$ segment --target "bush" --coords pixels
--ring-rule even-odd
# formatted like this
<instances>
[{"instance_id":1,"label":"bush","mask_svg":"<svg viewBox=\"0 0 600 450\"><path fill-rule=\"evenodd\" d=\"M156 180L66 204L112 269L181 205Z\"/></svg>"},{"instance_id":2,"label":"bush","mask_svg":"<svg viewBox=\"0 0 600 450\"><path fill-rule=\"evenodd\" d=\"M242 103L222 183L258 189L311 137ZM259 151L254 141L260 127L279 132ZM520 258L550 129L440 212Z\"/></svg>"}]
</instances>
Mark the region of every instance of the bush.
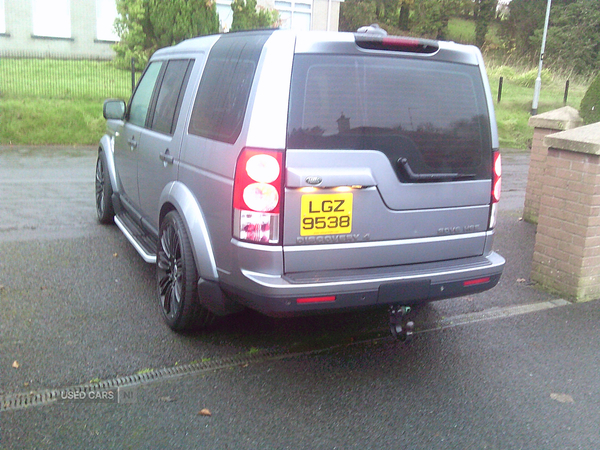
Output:
<instances>
[{"instance_id":1,"label":"bush","mask_svg":"<svg viewBox=\"0 0 600 450\"><path fill-rule=\"evenodd\" d=\"M588 124L600 122L600 72L590 85L583 97L580 106L580 114L585 123Z\"/></svg>"},{"instance_id":2,"label":"bush","mask_svg":"<svg viewBox=\"0 0 600 450\"><path fill-rule=\"evenodd\" d=\"M145 67L150 56L158 49L174 45L186 39L219 32L219 21L215 2L203 0L117 0L116 5L118 14L115 24L115 29L121 40L112 47L116 53L116 61L119 67L126 69L130 66L131 57L135 58L136 69L141 70Z\"/></svg>"},{"instance_id":3,"label":"bush","mask_svg":"<svg viewBox=\"0 0 600 450\"><path fill-rule=\"evenodd\" d=\"M231 3L231 8L233 12L233 17L230 31L237 31L270 28L275 27L279 19L278 11L272 11L261 7L257 7L257 0L233 0Z\"/></svg>"}]
</instances>

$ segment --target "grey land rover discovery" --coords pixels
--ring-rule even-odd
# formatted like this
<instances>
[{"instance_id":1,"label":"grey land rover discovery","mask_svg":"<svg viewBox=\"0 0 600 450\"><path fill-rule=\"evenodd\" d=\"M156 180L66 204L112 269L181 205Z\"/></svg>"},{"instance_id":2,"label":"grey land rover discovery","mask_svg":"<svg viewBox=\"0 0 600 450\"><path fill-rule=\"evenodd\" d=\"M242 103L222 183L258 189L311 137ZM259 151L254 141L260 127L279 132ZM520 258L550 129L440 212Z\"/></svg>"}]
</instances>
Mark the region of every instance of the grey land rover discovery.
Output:
<instances>
[{"instance_id":1,"label":"grey land rover discovery","mask_svg":"<svg viewBox=\"0 0 600 450\"><path fill-rule=\"evenodd\" d=\"M403 316L407 306L484 291L496 286L506 261L492 249L500 189L501 167L497 131L489 86L479 50L473 46L369 33L329 33L270 30L198 37L154 53L128 104L120 100L107 100L103 106L108 130L100 141L96 171L96 204L100 223L115 222L146 262L157 264L157 293L166 322L174 331L209 325L213 318L249 307L271 316L310 314L391 304L393 317ZM402 334L408 327L395 320L393 329Z\"/></svg>"}]
</instances>

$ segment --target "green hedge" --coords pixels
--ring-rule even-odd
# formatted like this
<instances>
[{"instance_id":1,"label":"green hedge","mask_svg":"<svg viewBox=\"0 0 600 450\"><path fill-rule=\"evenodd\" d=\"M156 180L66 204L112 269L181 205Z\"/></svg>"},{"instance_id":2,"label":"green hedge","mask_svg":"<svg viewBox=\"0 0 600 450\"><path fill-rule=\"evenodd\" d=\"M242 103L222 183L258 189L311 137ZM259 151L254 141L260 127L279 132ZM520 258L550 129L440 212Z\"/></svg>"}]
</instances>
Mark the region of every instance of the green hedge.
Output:
<instances>
[{"instance_id":1,"label":"green hedge","mask_svg":"<svg viewBox=\"0 0 600 450\"><path fill-rule=\"evenodd\" d=\"M598 74L594 80L593 80L583 98L580 105L580 114L585 123L588 124L600 122L600 74Z\"/></svg>"}]
</instances>

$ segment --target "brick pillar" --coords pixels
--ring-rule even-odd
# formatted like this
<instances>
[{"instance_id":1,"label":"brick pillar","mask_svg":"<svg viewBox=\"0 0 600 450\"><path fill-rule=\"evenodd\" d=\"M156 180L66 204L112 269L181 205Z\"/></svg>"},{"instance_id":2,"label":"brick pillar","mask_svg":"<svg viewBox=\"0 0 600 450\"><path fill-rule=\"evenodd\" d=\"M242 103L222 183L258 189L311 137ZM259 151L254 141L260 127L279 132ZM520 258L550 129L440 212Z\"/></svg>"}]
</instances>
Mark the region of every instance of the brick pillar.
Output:
<instances>
[{"instance_id":1,"label":"brick pillar","mask_svg":"<svg viewBox=\"0 0 600 450\"><path fill-rule=\"evenodd\" d=\"M544 144L544 139L547 135L581 126L583 122L579 115L578 111L571 107L567 106L556 110L534 116L530 118L528 124L534 128L528 179L525 198L523 216L524 220L533 223L537 223L540 204L540 200L543 194L543 187L542 182L548 149Z\"/></svg>"},{"instance_id":2,"label":"brick pillar","mask_svg":"<svg viewBox=\"0 0 600 450\"><path fill-rule=\"evenodd\" d=\"M543 193L540 202L536 239L532 266L531 279L546 288L577 301L586 301L600 298L600 122L594 124L549 135L543 140L548 149L545 172L543 179Z\"/></svg>"}]
</instances>

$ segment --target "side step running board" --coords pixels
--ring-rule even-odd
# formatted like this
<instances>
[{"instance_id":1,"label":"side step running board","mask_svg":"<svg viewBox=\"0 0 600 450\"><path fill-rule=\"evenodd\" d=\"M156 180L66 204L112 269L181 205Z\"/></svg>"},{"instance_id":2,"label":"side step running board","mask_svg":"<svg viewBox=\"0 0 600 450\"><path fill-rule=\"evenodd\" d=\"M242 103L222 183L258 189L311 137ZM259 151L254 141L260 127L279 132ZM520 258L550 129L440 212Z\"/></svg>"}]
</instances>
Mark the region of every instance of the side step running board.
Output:
<instances>
[{"instance_id":1,"label":"side step running board","mask_svg":"<svg viewBox=\"0 0 600 450\"><path fill-rule=\"evenodd\" d=\"M155 246L153 242L131 218L125 214L118 214L113 218L116 224L147 264L148 263L155 264L156 262Z\"/></svg>"}]
</instances>

